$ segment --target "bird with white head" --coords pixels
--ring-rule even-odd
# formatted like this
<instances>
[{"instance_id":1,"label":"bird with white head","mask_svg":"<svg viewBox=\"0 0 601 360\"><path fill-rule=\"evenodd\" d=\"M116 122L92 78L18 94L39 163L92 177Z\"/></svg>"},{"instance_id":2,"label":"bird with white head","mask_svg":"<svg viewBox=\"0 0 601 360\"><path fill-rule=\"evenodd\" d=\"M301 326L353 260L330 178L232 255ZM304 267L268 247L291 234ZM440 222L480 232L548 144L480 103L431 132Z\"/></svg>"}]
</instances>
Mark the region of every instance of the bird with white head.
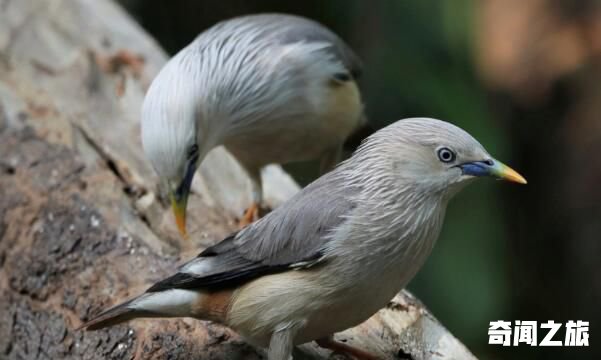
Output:
<instances>
[{"instance_id":1,"label":"bird with white head","mask_svg":"<svg viewBox=\"0 0 601 360\"><path fill-rule=\"evenodd\" d=\"M375 359L369 353L332 340L331 334L361 323L387 304L414 276L431 252L442 226L447 203L464 186L477 177L488 176L524 184L526 180L516 172L492 157L472 136L454 125L435 119L415 118L399 121L371 135L349 159L302 190L291 199L263 218L209 248L180 268L176 274L155 284L140 296L107 311L82 326L94 330L139 317L191 317L219 322L237 331L253 344L267 347L269 360L288 360L294 345L316 340L319 345L348 353L360 359Z\"/></svg>"},{"instance_id":2,"label":"bird with white head","mask_svg":"<svg viewBox=\"0 0 601 360\"><path fill-rule=\"evenodd\" d=\"M143 147L169 196L180 232L185 235L186 206L191 184L198 166L209 151L219 145L225 145L247 172L251 180L253 203L243 218L243 225L257 217L257 211L263 200L260 169L267 164L320 159L322 172L329 170L338 162L343 142L364 121L362 101L355 80L360 72L359 60L343 41L325 27L311 20L289 15L265 14L240 17L219 23L201 34L168 62L153 81L144 100L141 125Z\"/></svg>"}]
</instances>

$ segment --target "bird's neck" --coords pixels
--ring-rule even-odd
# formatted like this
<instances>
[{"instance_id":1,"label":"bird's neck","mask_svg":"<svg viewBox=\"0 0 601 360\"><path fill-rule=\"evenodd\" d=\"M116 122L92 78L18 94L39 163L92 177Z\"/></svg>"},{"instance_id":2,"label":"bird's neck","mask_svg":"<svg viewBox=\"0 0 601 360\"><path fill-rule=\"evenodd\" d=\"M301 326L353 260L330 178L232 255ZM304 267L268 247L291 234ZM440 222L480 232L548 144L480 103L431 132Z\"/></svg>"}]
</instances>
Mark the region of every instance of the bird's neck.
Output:
<instances>
[{"instance_id":1,"label":"bird's neck","mask_svg":"<svg viewBox=\"0 0 601 360\"><path fill-rule=\"evenodd\" d=\"M356 210L340 232L340 245L336 251L344 254L340 258L352 259L353 267L360 263L362 268L371 268L370 273L354 273L353 283L361 282L361 278L365 275L368 283L378 280L369 277L376 273L382 281L389 282L391 287L399 290L406 285L422 266L429 255L439 235L443 222L447 201L438 194L416 191L409 188L389 192L381 190L377 192L365 194L358 201Z\"/></svg>"},{"instance_id":2,"label":"bird's neck","mask_svg":"<svg viewBox=\"0 0 601 360\"><path fill-rule=\"evenodd\" d=\"M419 256L425 249L429 253L440 231L446 207L446 201L437 194L429 194L425 192L414 191L409 188L395 195L391 194L379 193L366 200L363 207L365 211L359 215L362 219L361 221L372 225L367 227L366 236L364 243L368 244L378 242L377 247L381 249L382 253L390 254L389 257Z\"/></svg>"}]
</instances>

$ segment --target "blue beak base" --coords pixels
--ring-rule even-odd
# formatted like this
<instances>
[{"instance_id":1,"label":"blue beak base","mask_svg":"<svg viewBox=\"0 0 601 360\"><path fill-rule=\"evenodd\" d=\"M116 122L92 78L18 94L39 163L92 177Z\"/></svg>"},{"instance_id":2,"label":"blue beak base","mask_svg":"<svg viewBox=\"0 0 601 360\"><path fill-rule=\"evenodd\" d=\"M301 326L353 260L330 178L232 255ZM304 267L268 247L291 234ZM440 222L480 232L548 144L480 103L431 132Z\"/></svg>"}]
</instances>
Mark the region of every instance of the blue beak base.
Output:
<instances>
[{"instance_id":1,"label":"blue beak base","mask_svg":"<svg viewBox=\"0 0 601 360\"><path fill-rule=\"evenodd\" d=\"M472 162L463 164L459 166L461 169L463 174L478 177L487 176L491 175L490 167L491 167L490 163L487 163L483 161L476 162Z\"/></svg>"},{"instance_id":2,"label":"blue beak base","mask_svg":"<svg viewBox=\"0 0 601 360\"><path fill-rule=\"evenodd\" d=\"M526 184L527 182L524 177L506 165L497 160L489 159L490 160L477 161L465 163L458 166L464 175L474 176L476 177L489 176L504 180L505 180L522 184Z\"/></svg>"}]
</instances>

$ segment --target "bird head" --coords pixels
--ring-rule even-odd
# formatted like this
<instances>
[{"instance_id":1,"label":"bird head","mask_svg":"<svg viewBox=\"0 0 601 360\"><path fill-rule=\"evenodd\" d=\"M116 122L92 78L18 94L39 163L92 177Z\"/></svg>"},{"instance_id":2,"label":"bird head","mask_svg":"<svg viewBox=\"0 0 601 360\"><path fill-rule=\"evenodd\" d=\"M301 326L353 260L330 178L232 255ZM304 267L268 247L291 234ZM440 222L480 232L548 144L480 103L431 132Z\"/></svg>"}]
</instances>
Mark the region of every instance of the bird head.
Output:
<instances>
[{"instance_id":1,"label":"bird head","mask_svg":"<svg viewBox=\"0 0 601 360\"><path fill-rule=\"evenodd\" d=\"M151 163L159 178L159 185L162 191L167 194L174 214L177 226L182 236L186 237L186 208L192 182L195 172L206 153L209 144L202 136L204 132L199 130L201 124L193 96L193 92L187 90L186 81L177 81L179 77L170 75L171 70L169 63L159 74L150 87L143 103L141 129L144 152Z\"/></svg>"},{"instance_id":2,"label":"bird head","mask_svg":"<svg viewBox=\"0 0 601 360\"><path fill-rule=\"evenodd\" d=\"M362 151L366 154L378 152L372 156L384 157L391 170L389 177L406 187L410 187L414 191L422 190L428 193L438 193L448 198L457 192L473 179L486 176L522 184L526 184L526 180L518 173L489 154L480 143L465 131L447 122L426 118L411 118L399 121L374 134L365 143ZM376 164L383 162L365 162Z\"/></svg>"}]
</instances>

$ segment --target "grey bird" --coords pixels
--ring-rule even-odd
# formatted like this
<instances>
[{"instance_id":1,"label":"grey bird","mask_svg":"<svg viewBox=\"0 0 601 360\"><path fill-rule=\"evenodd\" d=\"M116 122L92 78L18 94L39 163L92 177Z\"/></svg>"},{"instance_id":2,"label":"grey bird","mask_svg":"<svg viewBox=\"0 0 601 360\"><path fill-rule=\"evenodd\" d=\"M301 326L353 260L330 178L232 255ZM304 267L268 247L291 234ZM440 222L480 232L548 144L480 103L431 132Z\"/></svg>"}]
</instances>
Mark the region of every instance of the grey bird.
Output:
<instances>
[{"instance_id":1,"label":"grey bird","mask_svg":"<svg viewBox=\"0 0 601 360\"><path fill-rule=\"evenodd\" d=\"M364 122L362 101L355 80L362 70L358 58L342 40L325 27L311 20L291 15L263 14L240 17L218 23L202 33L168 62L153 81L143 102L141 127L144 150L169 195L179 230L185 236L186 205L191 184L197 167L209 151L219 145L225 145L247 172L251 180L253 202L243 218L243 224L249 223L256 218L263 199L260 171L266 164L320 159L322 173L331 169L338 162L344 140Z\"/></svg>"},{"instance_id":2,"label":"grey bird","mask_svg":"<svg viewBox=\"0 0 601 360\"><path fill-rule=\"evenodd\" d=\"M330 335L361 323L387 304L414 276L431 252L442 226L447 203L461 189L477 177L490 176L525 184L523 177L491 156L471 135L449 123L429 118L414 118L399 121L371 135L348 160L315 181L266 216L204 251L180 268L176 274L156 283L140 296L109 310L82 326L94 330L139 317L190 317L218 322L232 328L253 344L268 348L268 360L289 359L294 345L316 340L319 345L366 359L375 358L360 350L334 341Z\"/></svg>"}]
</instances>

